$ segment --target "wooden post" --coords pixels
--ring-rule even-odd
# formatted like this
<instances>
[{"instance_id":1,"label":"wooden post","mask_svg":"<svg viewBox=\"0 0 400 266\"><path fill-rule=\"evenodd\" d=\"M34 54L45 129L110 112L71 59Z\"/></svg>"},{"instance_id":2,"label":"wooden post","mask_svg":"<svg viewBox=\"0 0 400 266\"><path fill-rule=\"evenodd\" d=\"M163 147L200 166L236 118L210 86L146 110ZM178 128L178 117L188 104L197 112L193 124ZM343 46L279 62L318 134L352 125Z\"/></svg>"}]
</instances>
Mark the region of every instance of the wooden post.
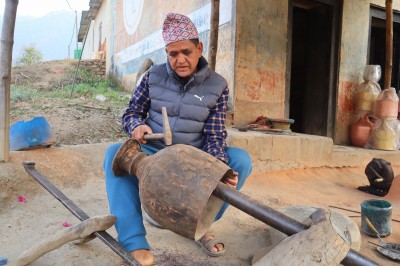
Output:
<instances>
[{"instance_id":1,"label":"wooden post","mask_svg":"<svg viewBox=\"0 0 400 266\"><path fill-rule=\"evenodd\" d=\"M392 0L386 0L386 59L385 72L384 89L389 89L391 86L392 66L393 48L393 21Z\"/></svg>"},{"instance_id":2,"label":"wooden post","mask_svg":"<svg viewBox=\"0 0 400 266\"><path fill-rule=\"evenodd\" d=\"M77 12L76 10L75 12L75 24L76 30L75 28L76 34L76 50L77 58L79 58L78 43L78 34L79 36L78 27ZM75 58L75 53L74 51L74 57L72 58Z\"/></svg>"},{"instance_id":3,"label":"wooden post","mask_svg":"<svg viewBox=\"0 0 400 266\"><path fill-rule=\"evenodd\" d=\"M211 10L210 29L209 50L209 57L208 59L209 63L209 67L213 70L215 70L216 61L216 57L218 45L218 41L219 21L219 12L220 0L211 0Z\"/></svg>"},{"instance_id":4,"label":"wooden post","mask_svg":"<svg viewBox=\"0 0 400 266\"><path fill-rule=\"evenodd\" d=\"M10 86L11 76L12 54L13 42L17 8L19 0L6 0L5 8L4 12L0 48L0 122L0 161L9 161L9 136L10 120L9 116L10 108Z\"/></svg>"}]
</instances>

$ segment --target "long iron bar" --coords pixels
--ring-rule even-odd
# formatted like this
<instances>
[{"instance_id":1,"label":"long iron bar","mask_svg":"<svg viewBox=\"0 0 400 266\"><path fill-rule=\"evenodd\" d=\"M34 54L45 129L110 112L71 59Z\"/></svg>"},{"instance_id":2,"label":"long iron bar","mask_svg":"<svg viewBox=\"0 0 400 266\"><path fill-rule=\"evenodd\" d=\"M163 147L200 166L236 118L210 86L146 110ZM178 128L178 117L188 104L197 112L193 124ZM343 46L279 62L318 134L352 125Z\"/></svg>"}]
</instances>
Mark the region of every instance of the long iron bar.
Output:
<instances>
[{"instance_id":1,"label":"long iron bar","mask_svg":"<svg viewBox=\"0 0 400 266\"><path fill-rule=\"evenodd\" d=\"M58 200L75 216L81 221L91 218L56 187L47 180L41 173L37 171L35 167L35 163L30 161L25 161L23 164L25 169L28 174L32 177L48 191L52 195ZM142 265L134 259L130 253L126 252L114 238L105 231L98 231L93 234L102 241L108 246L118 255L126 262L133 266L138 266Z\"/></svg>"},{"instance_id":2,"label":"long iron bar","mask_svg":"<svg viewBox=\"0 0 400 266\"><path fill-rule=\"evenodd\" d=\"M286 215L267 206L255 201L246 195L236 190L221 182L220 181L213 193L213 195L239 209L253 217L284 233L289 236L300 232L307 229L308 227L302 223ZM342 264L350 266L378 266L378 264L354 250L350 249L346 257L342 260Z\"/></svg>"}]
</instances>

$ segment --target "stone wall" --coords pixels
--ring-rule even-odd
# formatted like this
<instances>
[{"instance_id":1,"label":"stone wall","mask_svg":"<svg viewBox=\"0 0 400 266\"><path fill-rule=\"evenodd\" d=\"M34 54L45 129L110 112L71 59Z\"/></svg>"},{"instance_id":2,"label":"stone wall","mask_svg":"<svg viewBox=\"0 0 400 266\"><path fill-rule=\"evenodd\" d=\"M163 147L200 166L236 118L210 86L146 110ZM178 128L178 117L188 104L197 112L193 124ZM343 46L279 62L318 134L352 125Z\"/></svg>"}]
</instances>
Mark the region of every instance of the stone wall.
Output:
<instances>
[{"instance_id":1,"label":"stone wall","mask_svg":"<svg viewBox=\"0 0 400 266\"><path fill-rule=\"evenodd\" d=\"M82 60L80 63L80 68L87 68L89 71L98 76L104 80L106 79L106 63L105 59L91 59L89 60Z\"/></svg>"},{"instance_id":2,"label":"stone wall","mask_svg":"<svg viewBox=\"0 0 400 266\"><path fill-rule=\"evenodd\" d=\"M269 117L285 117L285 98L286 82L285 77L286 73L288 13L288 1L275 1L271 0L259 1L253 0L251 1L236 1L236 7L234 16L236 20L235 27L236 34L235 39L234 63L232 67L234 68L234 123L239 126L250 123L258 116L263 114Z\"/></svg>"}]
</instances>

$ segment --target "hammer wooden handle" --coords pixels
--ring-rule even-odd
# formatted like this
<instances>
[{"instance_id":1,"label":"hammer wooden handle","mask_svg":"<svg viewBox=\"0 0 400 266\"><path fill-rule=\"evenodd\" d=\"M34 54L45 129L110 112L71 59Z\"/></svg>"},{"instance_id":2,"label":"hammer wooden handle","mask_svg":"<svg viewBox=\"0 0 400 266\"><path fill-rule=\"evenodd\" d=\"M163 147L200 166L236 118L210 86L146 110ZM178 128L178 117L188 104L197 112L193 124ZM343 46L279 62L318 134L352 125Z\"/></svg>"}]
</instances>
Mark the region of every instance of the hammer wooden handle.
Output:
<instances>
[{"instance_id":1,"label":"hammer wooden handle","mask_svg":"<svg viewBox=\"0 0 400 266\"><path fill-rule=\"evenodd\" d=\"M367 216L364 217L367 224L369 228L373 231L374 231L374 232L380 239L380 235L379 233L372 223L371 222Z\"/></svg>"},{"instance_id":2,"label":"hammer wooden handle","mask_svg":"<svg viewBox=\"0 0 400 266\"><path fill-rule=\"evenodd\" d=\"M173 145L172 144L172 131L171 133L168 117L166 107L162 107L162 119L163 129L163 133L146 134L143 136L144 140L163 140L164 144L167 146Z\"/></svg>"}]
</instances>

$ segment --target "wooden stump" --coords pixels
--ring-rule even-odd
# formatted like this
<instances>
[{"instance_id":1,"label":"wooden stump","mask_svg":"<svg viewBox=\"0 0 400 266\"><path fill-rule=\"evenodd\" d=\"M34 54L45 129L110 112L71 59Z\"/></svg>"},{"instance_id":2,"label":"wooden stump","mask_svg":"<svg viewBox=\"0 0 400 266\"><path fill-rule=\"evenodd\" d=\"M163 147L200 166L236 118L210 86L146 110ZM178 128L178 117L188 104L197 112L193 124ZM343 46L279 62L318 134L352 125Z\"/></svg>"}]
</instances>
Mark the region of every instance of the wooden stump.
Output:
<instances>
[{"instance_id":1,"label":"wooden stump","mask_svg":"<svg viewBox=\"0 0 400 266\"><path fill-rule=\"evenodd\" d=\"M339 265L341 261L345 258L350 249L350 245L347 241L337 234L330 219L330 211L325 211L326 220L315 223L308 229L286 238L279 243L268 253L254 264L258 266L265 265L284 266L288 265L305 266L311 266L320 265L328 266Z\"/></svg>"}]
</instances>

